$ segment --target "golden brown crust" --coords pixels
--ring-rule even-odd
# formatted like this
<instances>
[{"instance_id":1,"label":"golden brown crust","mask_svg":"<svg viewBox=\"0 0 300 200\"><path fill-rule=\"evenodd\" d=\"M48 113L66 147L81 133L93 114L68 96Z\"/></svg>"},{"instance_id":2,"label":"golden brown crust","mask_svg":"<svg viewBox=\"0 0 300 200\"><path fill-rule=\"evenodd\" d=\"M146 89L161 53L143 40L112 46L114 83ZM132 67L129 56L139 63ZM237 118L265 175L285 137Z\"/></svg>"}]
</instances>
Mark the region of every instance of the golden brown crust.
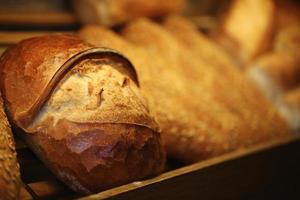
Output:
<instances>
[{"instance_id":1,"label":"golden brown crust","mask_svg":"<svg viewBox=\"0 0 300 200\"><path fill-rule=\"evenodd\" d=\"M20 188L21 182L20 178L19 165L17 159L13 138L10 128L10 126L6 118L3 107L3 102L0 94L0 195L1 199L6 200L13 200L18 199L19 195Z\"/></svg>"},{"instance_id":2,"label":"golden brown crust","mask_svg":"<svg viewBox=\"0 0 300 200\"><path fill-rule=\"evenodd\" d=\"M66 120L62 120L52 127L47 125L40 127L38 134L25 134L25 139L34 151L47 165L56 175L75 191L83 193L92 193L140 179L160 173L164 166L164 151L162 148L159 134L148 128L136 125L126 124L117 124L77 123Z\"/></svg>"},{"instance_id":3,"label":"golden brown crust","mask_svg":"<svg viewBox=\"0 0 300 200\"><path fill-rule=\"evenodd\" d=\"M163 170L165 155L156 122L152 118L140 92L134 70L128 60L124 63L124 57L117 53L107 49L105 54L89 54L93 47L83 42L78 37L57 35L58 36L47 36L25 40L8 51L1 59L1 87L5 95L9 113L14 124L25 131L22 136L36 153L57 176L74 190L79 192L88 193L94 192L156 174ZM68 73L64 73L55 80L59 84L49 86L53 91L41 99L44 103L34 112L31 120L24 127L17 115L21 109L26 111L32 104L44 94L50 81L55 78L60 69L66 69ZM64 66L83 52L88 52L87 57L81 55L82 60L75 60L72 67ZM22 104L21 99L31 102ZM28 78L28 68L32 72Z\"/></svg>"},{"instance_id":4,"label":"golden brown crust","mask_svg":"<svg viewBox=\"0 0 300 200\"><path fill-rule=\"evenodd\" d=\"M76 37L69 35L56 35L54 36L45 36L27 39L8 49L1 58L0 62L1 68L1 75L0 86L3 92L3 97L5 101L10 117L15 120L21 115L26 115L29 110L43 92L46 86L59 68L70 58L80 52L91 48L93 47L83 42Z\"/></svg>"}]
</instances>

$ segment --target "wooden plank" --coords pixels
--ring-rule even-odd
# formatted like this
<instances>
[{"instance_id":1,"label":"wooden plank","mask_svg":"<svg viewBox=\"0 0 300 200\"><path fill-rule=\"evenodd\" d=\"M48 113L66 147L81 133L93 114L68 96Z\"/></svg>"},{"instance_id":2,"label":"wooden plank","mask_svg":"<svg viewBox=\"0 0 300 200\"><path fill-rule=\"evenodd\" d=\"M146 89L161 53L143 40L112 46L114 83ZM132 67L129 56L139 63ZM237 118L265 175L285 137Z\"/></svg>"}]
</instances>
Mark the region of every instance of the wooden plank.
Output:
<instances>
[{"instance_id":1,"label":"wooden plank","mask_svg":"<svg viewBox=\"0 0 300 200\"><path fill-rule=\"evenodd\" d=\"M51 25L61 25L59 26L66 25L74 25L78 24L77 18L76 17L72 12L64 11L45 11L41 12L37 11L12 11L0 10L0 24L5 25L44 25L42 26Z\"/></svg>"},{"instance_id":2,"label":"wooden plank","mask_svg":"<svg viewBox=\"0 0 300 200\"><path fill-rule=\"evenodd\" d=\"M59 31L61 32L55 31L16 31L0 31L0 44L2 44L2 46L12 44L14 44L22 40L27 39L33 37L41 36L45 35L54 34L72 34L75 32L69 31Z\"/></svg>"},{"instance_id":3,"label":"wooden plank","mask_svg":"<svg viewBox=\"0 0 300 200\"><path fill-rule=\"evenodd\" d=\"M231 153L165 173L157 177L144 181L136 182L119 187L97 194L82 198L82 200L109 199L131 199L138 198L143 200L158 199L170 199L174 200L179 199L239 199L243 198L252 199L269 199L273 197L281 197L287 199L296 194L300 197L296 189L300 187L299 183L300 177L300 135L293 135L286 138L283 138L253 147L246 149L241 149Z\"/></svg>"}]
</instances>

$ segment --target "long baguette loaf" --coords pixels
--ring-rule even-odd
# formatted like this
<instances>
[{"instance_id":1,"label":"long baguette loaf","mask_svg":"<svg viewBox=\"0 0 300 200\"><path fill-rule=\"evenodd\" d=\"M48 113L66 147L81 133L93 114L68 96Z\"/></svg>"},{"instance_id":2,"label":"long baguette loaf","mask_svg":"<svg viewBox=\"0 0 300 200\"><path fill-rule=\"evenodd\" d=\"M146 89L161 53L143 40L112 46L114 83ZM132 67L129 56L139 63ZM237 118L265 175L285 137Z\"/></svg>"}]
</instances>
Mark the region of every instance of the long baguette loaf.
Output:
<instances>
[{"instance_id":1,"label":"long baguette loaf","mask_svg":"<svg viewBox=\"0 0 300 200\"><path fill-rule=\"evenodd\" d=\"M231 144L233 149L248 144L259 142L270 139L275 135L279 136L287 134L289 131L284 121L276 110L268 100L249 82L243 76L243 74L232 66L221 65L226 68L227 73L217 69L221 66L213 65L207 62L200 62L199 59L201 52L194 48L189 46L182 46L180 42L168 31L146 20L140 20L126 27L125 34L127 38L143 47L156 51L161 55L169 59L179 61L176 67L184 71L189 71L190 74L186 73L186 80L189 81L193 79L195 80L186 91L193 92L190 88L194 87L197 91L193 95L198 101L199 114L204 108L200 104L204 102L204 96L207 100L210 96L210 106L212 114L206 116L223 125L227 121L227 126L221 126L220 137L224 139L222 144ZM157 42L154 43L149 42L151 38ZM189 32L186 31L187 37L190 37ZM229 126L230 122L234 124L232 127ZM249 124L249 122L255 124L254 126ZM218 108L214 112L214 107ZM264 123L260 123L263 119ZM274 125L278 127L274 129ZM233 146L231 142L235 143ZM143 32L142 30L148 30ZM276 125L273 123L276 121ZM282 130L276 130L277 128Z\"/></svg>"},{"instance_id":2,"label":"long baguette loaf","mask_svg":"<svg viewBox=\"0 0 300 200\"><path fill-rule=\"evenodd\" d=\"M96 48L83 42L75 36L54 35L34 38L22 41L7 51L1 59L1 85L9 116L16 126L23 130L22 136L37 155L58 177L74 190L84 193L90 193L136 180L161 172L163 168L165 159L157 124L150 115L148 108L138 88L138 82L135 70L129 61L117 52L106 49Z\"/></svg>"},{"instance_id":3,"label":"long baguette loaf","mask_svg":"<svg viewBox=\"0 0 300 200\"><path fill-rule=\"evenodd\" d=\"M11 131L10 126L6 118L3 107L3 100L0 94L0 198L4 200L11 200L18 199L19 195L20 185L20 178L19 165L17 161L16 155L13 138Z\"/></svg>"},{"instance_id":4,"label":"long baguette loaf","mask_svg":"<svg viewBox=\"0 0 300 200\"><path fill-rule=\"evenodd\" d=\"M193 108L187 108L191 105L187 103L188 99L192 100L192 93L190 96L186 90L188 87L181 78L180 71L176 70L170 63L166 63L164 58L156 53L148 51L138 47L106 28L98 26L86 26L78 33L82 38L91 43L98 46L107 46L116 49L129 57L136 67L141 85L141 90L146 97L150 107L154 114L162 130L162 136L170 136L166 142L167 148L169 155L186 162L191 162L210 157L218 154L219 149L211 149L205 139L210 137L212 128L203 133L203 140L194 140L193 135L199 130L206 129L205 124L201 122L197 123L195 115L198 115ZM185 142L181 144L189 143L190 150L188 155L186 152L187 148L185 145L168 145L171 144L170 140L176 141L181 140ZM182 136L177 132L183 132L187 135ZM201 148L196 147L200 143L202 143Z\"/></svg>"},{"instance_id":5,"label":"long baguette loaf","mask_svg":"<svg viewBox=\"0 0 300 200\"><path fill-rule=\"evenodd\" d=\"M235 88L231 91L232 95L223 94L218 96L222 102L231 102L225 106L231 110L238 109L240 113L241 120L245 117L244 108L251 110L256 110L257 114L262 110L261 116L263 112L268 112L267 110L273 107L269 105L267 109L263 111L264 103L271 104L266 102L266 98L264 96L254 85L247 81L245 76L235 66L235 62L224 52L219 48L217 44L206 36L200 33L192 23L180 16L169 16L164 21L164 27L179 41L188 49L189 53L194 55L196 57L201 58L206 62L206 66L215 70L215 75L217 78L217 74L222 74L221 81L224 85L224 89L220 89L218 93L229 90L226 88ZM254 121L257 117L253 111L252 116L254 118L243 119L246 121ZM268 116L266 119L274 120L272 116ZM232 104L232 102L241 102L238 104ZM247 98L247 103L242 99ZM235 91L239 94L234 95ZM177 30L183 30L182 32Z\"/></svg>"},{"instance_id":6,"label":"long baguette loaf","mask_svg":"<svg viewBox=\"0 0 300 200\"><path fill-rule=\"evenodd\" d=\"M222 26L222 30L223 34L219 37L219 41L229 52L233 54L236 59L242 64L247 63L256 57L260 54L271 48L272 38L274 31L275 10L275 6L273 0L234 0L229 10Z\"/></svg>"},{"instance_id":7,"label":"long baguette loaf","mask_svg":"<svg viewBox=\"0 0 300 200\"><path fill-rule=\"evenodd\" d=\"M135 65L141 82L141 88L162 129L162 135L165 139L168 155L188 163L218 155L231 150L288 134L289 131L284 121L280 118L275 110L265 98L247 82L241 74L234 70L234 66L227 67L223 74L219 74L222 70L222 66L214 67L198 57L196 53L184 45L165 29L145 19L141 19L134 22L125 28L122 33L127 40L102 27L92 26L86 27L79 32L80 36L86 40L98 46L107 46L118 49L131 59ZM229 74L235 77L232 84ZM241 90L251 88L246 93ZM256 96L253 100L247 98ZM235 89L241 85L244 87Z\"/></svg>"},{"instance_id":8,"label":"long baguette loaf","mask_svg":"<svg viewBox=\"0 0 300 200\"><path fill-rule=\"evenodd\" d=\"M192 50L191 53L200 58L210 65L214 66L220 73L226 73L227 68L232 68L236 64L234 60L224 51L220 47L216 42L206 36L206 35L202 34L194 24L184 17L179 15L171 15L166 17L163 22L163 26L181 43L186 47Z\"/></svg>"}]
</instances>

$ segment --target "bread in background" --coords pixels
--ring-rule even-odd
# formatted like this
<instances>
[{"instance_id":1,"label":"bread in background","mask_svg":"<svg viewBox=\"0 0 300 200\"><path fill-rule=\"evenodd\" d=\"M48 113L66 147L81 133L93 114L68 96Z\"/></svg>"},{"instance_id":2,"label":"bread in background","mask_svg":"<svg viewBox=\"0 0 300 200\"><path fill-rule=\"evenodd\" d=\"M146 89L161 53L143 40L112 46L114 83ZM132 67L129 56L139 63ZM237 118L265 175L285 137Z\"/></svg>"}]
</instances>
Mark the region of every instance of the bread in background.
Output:
<instances>
[{"instance_id":1,"label":"bread in background","mask_svg":"<svg viewBox=\"0 0 300 200\"><path fill-rule=\"evenodd\" d=\"M102 1L94 0L73 0L73 6L78 16L82 23L87 24L97 24L106 25L110 26L115 25L129 21L139 17L157 17L165 15L171 13L176 13L180 12L184 9L186 0L129 0L106 0Z\"/></svg>"},{"instance_id":2,"label":"bread in background","mask_svg":"<svg viewBox=\"0 0 300 200\"><path fill-rule=\"evenodd\" d=\"M222 32L218 40L225 48L228 51L232 54L235 59L236 57L239 64L242 65L252 60L262 53L266 51L271 48L273 35L274 31L275 11L275 6L273 0L234 0L228 11L221 27Z\"/></svg>"},{"instance_id":3,"label":"bread in background","mask_svg":"<svg viewBox=\"0 0 300 200\"><path fill-rule=\"evenodd\" d=\"M184 46L172 33L162 27L147 20L137 20L126 27L124 31L125 37L136 44L141 46L150 51L155 51L164 58L168 60L169 65L173 64L184 78L185 83L189 84L185 91L193 95L193 101L187 101L186 103L191 105L194 101L194 112L198 113L198 121L203 121L208 127L219 126L214 134L214 139L219 141L219 145L229 149L234 149L260 142L272 138L274 133L279 137L289 133L289 129L286 127L286 123L279 115L279 114L269 101L249 82L245 78L241 72L233 66L226 66L227 73L217 69L224 66L211 65L200 58L200 53L195 57L196 50L189 46ZM275 126L274 121L278 122L276 130L270 127ZM198 132L199 137L204 132ZM218 148L217 145L210 148ZM282 130L277 132L278 128ZM188 31L187 35L191 36ZM260 123L263 119L264 123ZM196 133L195 138L198 138ZM185 152L192 152L190 150Z\"/></svg>"}]
</instances>

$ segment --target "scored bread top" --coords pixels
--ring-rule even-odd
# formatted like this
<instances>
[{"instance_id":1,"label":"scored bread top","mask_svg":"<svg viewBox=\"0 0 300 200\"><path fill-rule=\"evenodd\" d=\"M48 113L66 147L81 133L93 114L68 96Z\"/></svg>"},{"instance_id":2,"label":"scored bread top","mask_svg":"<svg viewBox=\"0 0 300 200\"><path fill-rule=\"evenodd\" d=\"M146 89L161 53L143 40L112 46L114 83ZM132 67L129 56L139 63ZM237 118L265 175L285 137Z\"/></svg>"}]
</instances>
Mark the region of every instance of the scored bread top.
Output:
<instances>
[{"instance_id":1,"label":"scored bread top","mask_svg":"<svg viewBox=\"0 0 300 200\"><path fill-rule=\"evenodd\" d=\"M123 56L112 50L100 48L95 48L76 37L71 35L52 35L33 38L22 41L8 50L1 58L0 63L0 67L1 77L0 84L7 107L9 116L21 128L26 129L32 122L47 101L56 90L60 83L71 69L86 60L98 59L102 63L115 67L126 77L134 81L138 85L137 77L134 69L130 62ZM140 123L139 117L139 112L134 112L130 119L122 116L117 119L107 119L107 122L117 122ZM154 127L153 120L146 120L142 125ZM146 109L142 114L149 116ZM116 116L112 114L106 116Z\"/></svg>"}]
</instances>

